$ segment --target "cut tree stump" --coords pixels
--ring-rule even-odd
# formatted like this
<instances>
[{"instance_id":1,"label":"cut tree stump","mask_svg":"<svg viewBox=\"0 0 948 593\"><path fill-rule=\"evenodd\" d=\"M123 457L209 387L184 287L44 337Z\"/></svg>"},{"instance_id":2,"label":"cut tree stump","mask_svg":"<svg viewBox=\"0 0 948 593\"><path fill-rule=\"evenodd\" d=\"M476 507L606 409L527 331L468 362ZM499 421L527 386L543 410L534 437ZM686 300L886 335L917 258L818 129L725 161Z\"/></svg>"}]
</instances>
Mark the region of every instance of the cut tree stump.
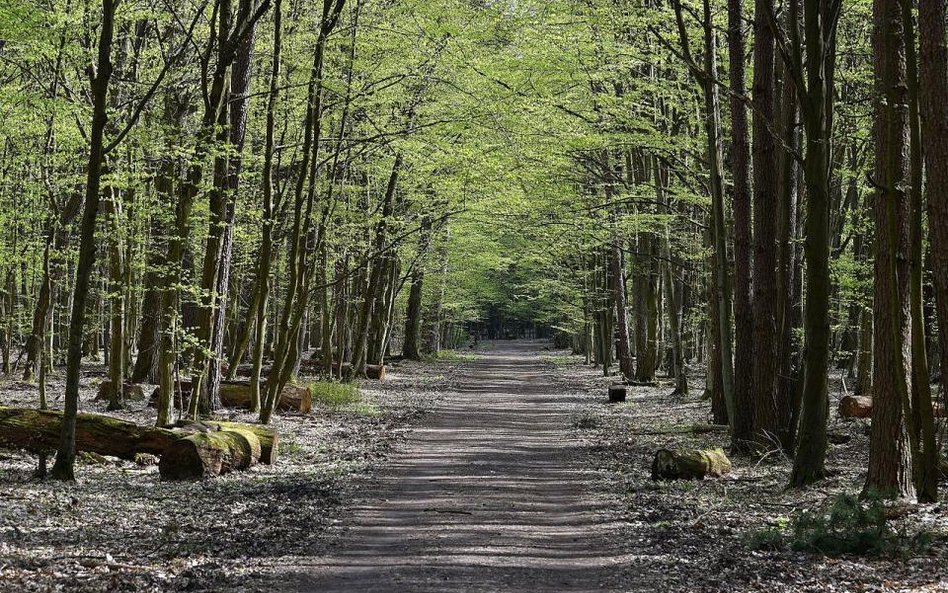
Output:
<instances>
[{"instance_id":1,"label":"cut tree stump","mask_svg":"<svg viewBox=\"0 0 948 593\"><path fill-rule=\"evenodd\" d=\"M845 418L871 418L872 412L872 398L868 396L847 395L842 397L839 403L838 410L840 417ZM941 402L935 402L933 405L933 413L936 418L941 418L945 417L945 409Z\"/></svg>"},{"instance_id":2,"label":"cut tree stump","mask_svg":"<svg viewBox=\"0 0 948 593\"><path fill-rule=\"evenodd\" d=\"M303 386L288 384L283 389L278 406L279 411L290 411L306 414L312 411L312 392L308 386ZM249 381L222 381L220 385L220 398L223 406L233 408L250 408L251 386ZM190 402L191 383L186 380L178 383L175 389L174 406L179 405L178 390L184 400L183 404L186 408ZM159 391L156 387L150 398L149 405L154 408L157 404ZM266 388L266 383L262 381L261 390L261 398Z\"/></svg>"},{"instance_id":3,"label":"cut tree stump","mask_svg":"<svg viewBox=\"0 0 948 593\"><path fill-rule=\"evenodd\" d=\"M385 375L385 365L376 365L366 364L366 377L373 380L384 381Z\"/></svg>"},{"instance_id":4,"label":"cut tree stump","mask_svg":"<svg viewBox=\"0 0 948 593\"><path fill-rule=\"evenodd\" d=\"M675 480L680 479L699 480L708 477L720 477L730 472L732 466L730 461L721 448L707 450L690 450L674 451L666 449L662 449L656 452L652 466L652 480Z\"/></svg>"},{"instance_id":5,"label":"cut tree stump","mask_svg":"<svg viewBox=\"0 0 948 593\"><path fill-rule=\"evenodd\" d=\"M615 403L622 402L626 401L627 390L627 386L623 384L612 384L608 389L609 401Z\"/></svg>"},{"instance_id":6,"label":"cut tree stump","mask_svg":"<svg viewBox=\"0 0 948 593\"><path fill-rule=\"evenodd\" d=\"M144 390L140 384L125 383L123 386L123 396L126 401L143 401L145 398ZM104 380L99 386L95 401L105 401L109 399L109 394L112 384L110 380Z\"/></svg>"}]
</instances>

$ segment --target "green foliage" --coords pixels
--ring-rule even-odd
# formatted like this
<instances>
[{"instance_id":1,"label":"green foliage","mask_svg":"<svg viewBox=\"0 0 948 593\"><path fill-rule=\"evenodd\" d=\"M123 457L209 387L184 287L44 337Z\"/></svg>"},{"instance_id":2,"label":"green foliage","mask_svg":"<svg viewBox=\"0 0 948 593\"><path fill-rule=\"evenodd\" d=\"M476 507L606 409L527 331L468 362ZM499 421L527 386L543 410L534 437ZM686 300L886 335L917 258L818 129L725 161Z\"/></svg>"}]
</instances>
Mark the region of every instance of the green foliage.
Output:
<instances>
[{"instance_id":1,"label":"green foliage","mask_svg":"<svg viewBox=\"0 0 948 593\"><path fill-rule=\"evenodd\" d=\"M457 362L466 362L476 360L476 355L468 352L464 352L456 350L440 350L440 351L430 356L429 359L434 361Z\"/></svg>"},{"instance_id":2,"label":"green foliage","mask_svg":"<svg viewBox=\"0 0 948 593\"><path fill-rule=\"evenodd\" d=\"M320 382L315 382L310 385L313 395L314 403L321 406L336 410L348 407L360 401L359 389L356 385L348 383L322 381Z\"/></svg>"},{"instance_id":3,"label":"green foliage","mask_svg":"<svg viewBox=\"0 0 948 593\"><path fill-rule=\"evenodd\" d=\"M745 544L754 549L769 549L776 550L787 548L794 550L829 555L850 554L868 556L901 556L926 551L931 542L931 535L925 532L910 536L898 532L888 523L887 508L878 496L870 496L864 502L850 495L840 495L834 498L827 510L800 511L770 527L750 532L745 538Z\"/></svg>"}]
</instances>

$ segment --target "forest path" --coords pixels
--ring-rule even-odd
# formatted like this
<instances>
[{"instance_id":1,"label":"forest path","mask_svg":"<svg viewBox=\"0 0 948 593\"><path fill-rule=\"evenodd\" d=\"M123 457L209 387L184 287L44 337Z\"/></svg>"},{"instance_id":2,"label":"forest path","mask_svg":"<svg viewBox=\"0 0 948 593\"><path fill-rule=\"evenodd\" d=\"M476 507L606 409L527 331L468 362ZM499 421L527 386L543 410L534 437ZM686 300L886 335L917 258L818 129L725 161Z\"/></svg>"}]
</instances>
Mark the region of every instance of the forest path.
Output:
<instances>
[{"instance_id":1,"label":"forest path","mask_svg":"<svg viewBox=\"0 0 948 593\"><path fill-rule=\"evenodd\" d=\"M303 592L578 592L611 590L621 582L623 558L618 549L608 501L597 491L585 448L570 433L571 410L578 400L561 392L549 378L550 370L538 357L538 342L496 343L495 348L465 365L457 379L462 387L445 398L415 430L377 478L367 482L339 542L323 557L314 557L282 574L277 590Z\"/></svg>"}]
</instances>

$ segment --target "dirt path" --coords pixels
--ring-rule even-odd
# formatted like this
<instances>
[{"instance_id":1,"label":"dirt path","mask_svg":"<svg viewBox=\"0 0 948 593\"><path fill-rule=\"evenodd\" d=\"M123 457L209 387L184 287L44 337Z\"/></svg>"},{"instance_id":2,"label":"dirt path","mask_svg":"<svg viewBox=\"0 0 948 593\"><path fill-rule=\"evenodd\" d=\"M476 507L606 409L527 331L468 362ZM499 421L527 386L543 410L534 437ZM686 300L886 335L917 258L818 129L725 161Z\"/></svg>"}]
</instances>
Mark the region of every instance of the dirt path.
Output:
<instances>
[{"instance_id":1,"label":"dirt path","mask_svg":"<svg viewBox=\"0 0 948 593\"><path fill-rule=\"evenodd\" d=\"M414 432L377 481L368 483L338 544L321 557L280 576L282 591L344 592L566 592L609 590L621 580L620 554L610 542L616 542L608 502L595 492L584 449L570 435L570 411L575 401L557 390L537 355L538 345L527 343L501 344L469 365L459 379L462 388L445 399Z\"/></svg>"}]
</instances>

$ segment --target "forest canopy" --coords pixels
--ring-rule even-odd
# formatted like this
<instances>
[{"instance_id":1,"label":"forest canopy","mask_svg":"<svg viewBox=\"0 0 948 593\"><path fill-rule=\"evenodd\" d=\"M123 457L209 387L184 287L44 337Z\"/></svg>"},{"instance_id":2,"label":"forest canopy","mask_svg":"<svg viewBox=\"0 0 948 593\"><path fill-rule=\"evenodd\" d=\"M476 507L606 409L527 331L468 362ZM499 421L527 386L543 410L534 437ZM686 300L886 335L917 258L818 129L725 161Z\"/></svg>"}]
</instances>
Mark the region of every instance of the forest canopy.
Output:
<instances>
[{"instance_id":1,"label":"forest canopy","mask_svg":"<svg viewBox=\"0 0 948 593\"><path fill-rule=\"evenodd\" d=\"M194 397L179 413L197 419L221 407L220 383L250 364L249 408L266 424L302 366L342 381L364 376L393 356L417 359L480 337L549 336L625 382L651 383L663 371L685 395L693 378L704 382L714 422L728 425L734 450L758 452L774 446L795 457L791 485L804 486L824 477L830 378L839 369L856 394L873 394L873 446L866 489L934 498L938 458L932 404L947 351L941 340L948 318L944 161L946 151L944 3L851 0L550 1L195 0L183 3L160 0L12 0L0 8L0 342L3 372L38 381L41 407L45 407L45 372L65 367L64 426L54 475L71 478L80 362L102 358L109 368L109 406L122 408L124 384L157 384L157 426L173 422L175 392L184 376Z\"/></svg>"}]
</instances>

